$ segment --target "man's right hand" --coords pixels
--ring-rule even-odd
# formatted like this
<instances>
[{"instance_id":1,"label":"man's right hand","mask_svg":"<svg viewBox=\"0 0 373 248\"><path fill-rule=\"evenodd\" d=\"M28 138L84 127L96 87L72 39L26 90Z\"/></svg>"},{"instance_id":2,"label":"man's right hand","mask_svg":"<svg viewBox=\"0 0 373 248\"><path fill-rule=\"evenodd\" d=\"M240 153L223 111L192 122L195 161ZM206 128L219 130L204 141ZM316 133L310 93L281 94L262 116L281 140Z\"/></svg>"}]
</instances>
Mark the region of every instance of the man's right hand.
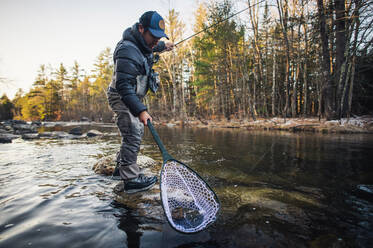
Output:
<instances>
[{"instance_id":1,"label":"man's right hand","mask_svg":"<svg viewBox=\"0 0 373 248\"><path fill-rule=\"evenodd\" d=\"M165 42L165 51L170 51L174 49L174 44L171 42Z\"/></svg>"},{"instance_id":2,"label":"man's right hand","mask_svg":"<svg viewBox=\"0 0 373 248\"><path fill-rule=\"evenodd\" d=\"M141 122L146 126L147 126L147 122L148 118L152 123L152 118L147 111L144 111L140 113L138 117L140 121Z\"/></svg>"}]
</instances>

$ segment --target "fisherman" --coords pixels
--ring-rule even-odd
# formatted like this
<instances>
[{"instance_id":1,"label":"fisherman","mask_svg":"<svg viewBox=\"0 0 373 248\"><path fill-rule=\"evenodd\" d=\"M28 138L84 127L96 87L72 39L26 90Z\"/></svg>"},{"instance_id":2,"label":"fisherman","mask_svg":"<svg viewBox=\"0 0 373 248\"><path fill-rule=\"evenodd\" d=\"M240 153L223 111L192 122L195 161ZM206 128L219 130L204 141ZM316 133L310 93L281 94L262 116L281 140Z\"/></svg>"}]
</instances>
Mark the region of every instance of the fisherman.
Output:
<instances>
[{"instance_id":1,"label":"fisherman","mask_svg":"<svg viewBox=\"0 0 373 248\"><path fill-rule=\"evenodd\" d=\"M168 38L165 32L165 23L163 18L155 11L147 11L140 17L139 22L124 31L123 36L117 45L113 55L114 63L114 69L113 78L107 92L108 101L110 107L115 114L116 123L121 134L122 140L120 150L117 154L116 168L114 176L119 174L124 183L121 189L128 193L132 193L149 189L158 181L156 176L150 177L143 175L136 161L144 131L144 125L147 125L148 120L152 121L152 118L142 100L149 89L155 93L158 87L158 80L157 75L152 68L154 61L154 57L153 52L171 51L175 45L171 42L164 42L159 40L163 37Z\"/></svg>"}]
</instances>

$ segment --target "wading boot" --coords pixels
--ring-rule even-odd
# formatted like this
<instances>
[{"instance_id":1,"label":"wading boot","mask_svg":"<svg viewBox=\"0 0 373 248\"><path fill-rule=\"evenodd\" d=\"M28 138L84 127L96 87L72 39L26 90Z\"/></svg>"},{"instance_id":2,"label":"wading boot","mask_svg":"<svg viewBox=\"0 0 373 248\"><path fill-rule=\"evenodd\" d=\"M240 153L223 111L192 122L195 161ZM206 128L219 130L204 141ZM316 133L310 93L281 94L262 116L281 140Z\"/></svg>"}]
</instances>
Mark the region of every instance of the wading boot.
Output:
<instances>
[{"instance_id":1,"label":"wading boot","mask_svg":"<svg viewBox=\"0 0 373 248\"><path fill-rule=\"evenodd\" d=\"M150 177L148 177L143 174L138 174L140 175L136 178L131 179L127 180L124 181L124 191L127 193L133 193L150 189L157 181L157 177L156 176Z\"/></svg>"}]
</instances>

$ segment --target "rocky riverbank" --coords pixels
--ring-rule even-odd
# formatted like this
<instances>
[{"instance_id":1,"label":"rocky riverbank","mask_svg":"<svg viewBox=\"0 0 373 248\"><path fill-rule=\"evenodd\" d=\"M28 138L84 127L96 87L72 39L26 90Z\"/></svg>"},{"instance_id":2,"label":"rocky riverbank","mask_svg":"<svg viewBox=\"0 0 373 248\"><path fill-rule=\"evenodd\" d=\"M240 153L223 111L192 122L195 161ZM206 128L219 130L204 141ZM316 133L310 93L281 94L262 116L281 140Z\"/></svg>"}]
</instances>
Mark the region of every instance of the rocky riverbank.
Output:
<instances>
[{"instance_id":1,"label":"rocky riverbank","mask_svg":"<svg viewBox=\"0 0 373 248\"><path fill-rule=\"evenodd\" d=\"M87 125L92 125L92 123L86 122L78 122L74 123L70 122L27 122L20 120L9 120L0 122L0 143L11 143L13 139L21 138L25 140L42 139L78 139L98 137L118 136L118 133L103 133L97 130L93 129L83 132L82 126ZM69 131L44 131L46 127L50 129L57 128L63 128Z\"/></svg>"},{"instance_id":2,"label":"rocky riverbank","mask_svg":"<svg viewBox=\"0 0 373 248\"><path fill-rule=\"evenodd\" d=\"M269 130L295 132L333 133L358 134L366 134L373 133L373 116L360 116L355 118L328 121L324 119L312 118L260 118L255 121L243 120L213 120L189 119L185 121L174 120L172 121L154 121L155 125L176 126L186 126L206 128L237 128L247 130ZM94 129L84 132L81 126L88 125L109 125L115 128L115 124L111 123L109 124L88 122L27 122L20 120L7 120L0 123L0 143L10 143L13 139L21 138L25 140L45 138L58 139L76 139L97 137L118 136L118 133L103 133ZM71 129L67 131L41 131L43 126L47 128L60 127L68 128L71 125Z\"/></svg>"},{"instance_id":3,"label":"rocky riverbank","mask_svg":"<svg viewBox=\"0 0 373 248\"><path fill-rule=\"evenodd\" d=\"M219 128L239 128L249 130L273 130L295 132L307 132L330 133L373 133L373 116L362 116L348 119L344 118L340 120L336 120L328 121L324 119L312 118L265 118L260 118L255 121L244 120L246 121L232 120L229 121L225 120L221 121L217 120L201 120L191 119L187 121L173 121L169 122L163 121L159 121L158 124L170 126L189 126Z\"/></svg>"}]
</instances>

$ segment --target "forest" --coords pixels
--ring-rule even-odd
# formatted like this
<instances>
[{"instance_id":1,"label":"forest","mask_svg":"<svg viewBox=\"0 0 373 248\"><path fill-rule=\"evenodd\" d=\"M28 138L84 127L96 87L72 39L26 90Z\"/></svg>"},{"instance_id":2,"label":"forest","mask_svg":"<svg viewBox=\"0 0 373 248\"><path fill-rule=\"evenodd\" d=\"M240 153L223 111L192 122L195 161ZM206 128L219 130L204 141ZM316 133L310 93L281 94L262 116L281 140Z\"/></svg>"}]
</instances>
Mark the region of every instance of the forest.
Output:
<instances>
[{"instance_id":1,"label":"forest","mask_svg":"<svg viewBox=\"0 0 373 248\"><path fill-rule=\"evenodd\" d=\"M372 114L373 98L373 0L249 0L240 5L240 10L232 0L222 0L199 4L194 16L193 33L204 32L185 40L186 24L181 21L180 13L171 8L166 17L166 32L173 43L179 43L173 51L160 54L160 58L154 69L160 74L160 86L156 95L149 92L145 100L150 113L155 120L186 120L190 119L209 120L242 120L275 117L317 117L329 120L360 115ZM106 90L111 80L113 70L112 51L108 47L98 55L91 72L84 71L77 61L71 66L61 64L57 69L41 64L32 87L27 93L20 89L11 101L5 94L0 99L0 119L13 119L52 121L60 120L64 121L79 120L83 117L96 121L112 121L113 114L108 107L106 96ZM234 14L244 8L248 9L238 15Z\"/></svg>"}]
</instances>

